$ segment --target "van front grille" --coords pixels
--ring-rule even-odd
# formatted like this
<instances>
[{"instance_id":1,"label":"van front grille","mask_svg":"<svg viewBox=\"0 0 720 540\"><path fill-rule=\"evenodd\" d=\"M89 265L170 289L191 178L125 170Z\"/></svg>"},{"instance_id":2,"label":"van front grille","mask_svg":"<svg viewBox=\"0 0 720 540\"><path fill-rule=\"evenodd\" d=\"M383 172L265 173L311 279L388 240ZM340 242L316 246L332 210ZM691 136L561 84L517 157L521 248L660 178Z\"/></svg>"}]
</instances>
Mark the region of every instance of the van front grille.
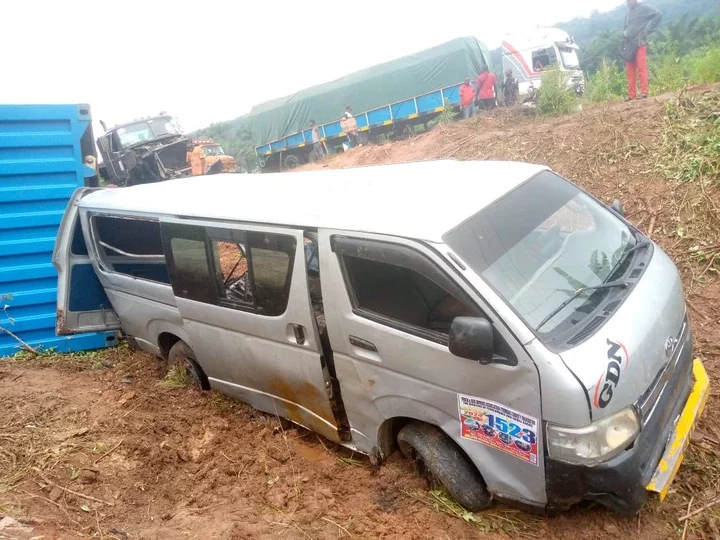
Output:
<instances>
[{"instance_id":1,"label":"van front grille","mask_svg":"<svg viewBox=\"0 0 720 540\"><path fill-rule=\"evenodd\" d=\"M645 424L652 414L658 401L667 388L669 382L672 378L678 368L685 345L686 334L689 330L687 313L681 325L680 330L675 337L678 344L672 357L668 363L656 376L646 392L637 402L638 407L641 413L643 424Z\"/></svg>"}]
</instances>

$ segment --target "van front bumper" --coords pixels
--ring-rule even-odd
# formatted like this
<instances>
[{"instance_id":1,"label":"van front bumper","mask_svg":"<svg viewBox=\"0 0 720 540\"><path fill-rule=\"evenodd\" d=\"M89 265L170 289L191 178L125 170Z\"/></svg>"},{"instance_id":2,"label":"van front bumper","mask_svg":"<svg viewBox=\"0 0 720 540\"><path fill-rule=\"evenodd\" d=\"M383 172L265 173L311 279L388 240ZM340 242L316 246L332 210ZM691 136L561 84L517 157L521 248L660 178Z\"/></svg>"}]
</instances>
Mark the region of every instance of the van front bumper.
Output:
<instances>
[{"instance_id":1,"label":"van front bumper","mask_svg":"<svg viewBox=\"0 0 720 540\"><path fill-rule=\"evenodd\" d=\"M708 377L700 360L692 360L691 346L682 352L688 357L680 360L663 396L659 400L657 410L645 425L631 448L609 461L598 466L590 467L569 464L546 458L546 486L549 508L565 508L582 500L595 501L615 511L629 515L635 515L648 499L649 492L658 492L664 498L681 462L694 427L704 408L709 392Z\"/></svg>"},{"instance_id":2,"label":"van front bumper","mask_svg":"<svg viewBox=\"0 0 720 540\"><path fill-rule=\"evenodd\" d=\"M694 383L692 391L679 418L670 441L650 481L645 488L649 491L658 493L662 501L664 499L684 457L684 453L689 443L691 434L698 420L704 409L709 393L709 380L703 365L700 360L696 359L693 366L693 373Z\"/></svg>"}]
</instances>

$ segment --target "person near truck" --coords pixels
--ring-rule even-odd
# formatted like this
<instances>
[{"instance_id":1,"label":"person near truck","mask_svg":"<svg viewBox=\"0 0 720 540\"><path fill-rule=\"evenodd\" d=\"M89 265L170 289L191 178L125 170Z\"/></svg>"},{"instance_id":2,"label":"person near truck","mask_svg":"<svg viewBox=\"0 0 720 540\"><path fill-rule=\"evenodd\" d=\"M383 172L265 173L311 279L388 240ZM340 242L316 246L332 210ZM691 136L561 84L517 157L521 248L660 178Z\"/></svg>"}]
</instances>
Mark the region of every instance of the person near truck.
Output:
<instances>
[{"instance_id":1,"label":"person near truck","mask_svg":"<svg viewBox=\"0 0 720 540\"><path fill-rule=\"evenodd\" d=\"M487 110L495 108L497 103L497 78L494 73L490 72L486 65L482 70L477 79L477 94L476 98L479 103L481 108Z\"/></svg>"},{"instance_id":2,"label":"person near truck","mask_svg":"<svg viewBox=\"0 0 720 540\"><path fill-rule=\"evenodd\" d=\"M624 36L621 53L626 63L626 68L628 84L628 96L625 101L637 100L637 79L640 78L640 99L647 98L649 90L649 81L647 57L648 49L648 37L660 24L663 15L654 8L637 0L627 0L628 10L626 16Z\"/></svg>"},{"instance_id":3,"label":"person near truck","mask_svg":"<svg viewBox=\"0 0 720 540\"><path fill-rule=\"evenodd\" d=\"M511 69L505 72L505 78L502 84L502 90L505 103L505 106L510 107L514 106L517 103L519 94L519 83L515 78Z\"/></svg>"},{"instance_id":4,"label":"person near truck","mask_svg":"<svg viewBox=\"0 0 720 540\"><path fill-rule=\"evenodd\" d=\"M197 144L196 143L192 151L189 155L190 159L189 160L190 163L192 176L197 176L205 174L205 157L203 149L201 145Z\"/></svg>"},{"instance_id":5,"label":"person near truck","mask_svg":"<svg viewBox=\"0 0 720 540\"><path fill-rule=\"evenodd\" d=\"M322 143L320 134L319 129L314 120L310 120L310 125L312 136L312 140L315 152L318 159L322 159L325 155L325 150Z\"/></svg>"},{"instance_id":6,"label":"person near truck","mask_svg":"<svg viewBox=\"0 0 720 540\"><path fill-rule=\"evenodd\" d=\"M345 112L341 121L341 126L343 130L346 134L352 148L353 147L358 146L358 128L357 123L352 112L351 106L347 105L345 111Z\"/></svg>"},{"instance_id":7,"label":"person near truck","mask_svg":"<svg viewBox=\"0 0 720 540\"><path fill-rule=\"evenodd\" d=\"M475 89L472 84L470 78L468 77L460 88L460 100L463 119L467 119L475 115Z\"/></svg>"}]
</instances>

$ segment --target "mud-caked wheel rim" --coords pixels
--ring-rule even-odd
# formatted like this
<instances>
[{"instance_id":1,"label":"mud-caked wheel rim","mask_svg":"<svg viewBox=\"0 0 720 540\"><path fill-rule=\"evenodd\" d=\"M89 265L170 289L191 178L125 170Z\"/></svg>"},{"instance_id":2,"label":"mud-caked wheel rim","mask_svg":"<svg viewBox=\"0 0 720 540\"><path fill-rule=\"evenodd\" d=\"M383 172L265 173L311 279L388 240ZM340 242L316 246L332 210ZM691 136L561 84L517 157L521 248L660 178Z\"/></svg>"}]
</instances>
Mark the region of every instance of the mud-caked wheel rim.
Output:
<instances>
[{"instance_id":1,"label":"mud-caked wheel rim","mask_svg":"<svg viewBox=\"0 0 720 540\"><path fill-rule=\"evenodd\" d=\"M184 371L193 386L197 388L202 389L201 377L195 364L192 360L185 357L178 357L176 360L176 367Z\"/></svg>"}]
</instances>

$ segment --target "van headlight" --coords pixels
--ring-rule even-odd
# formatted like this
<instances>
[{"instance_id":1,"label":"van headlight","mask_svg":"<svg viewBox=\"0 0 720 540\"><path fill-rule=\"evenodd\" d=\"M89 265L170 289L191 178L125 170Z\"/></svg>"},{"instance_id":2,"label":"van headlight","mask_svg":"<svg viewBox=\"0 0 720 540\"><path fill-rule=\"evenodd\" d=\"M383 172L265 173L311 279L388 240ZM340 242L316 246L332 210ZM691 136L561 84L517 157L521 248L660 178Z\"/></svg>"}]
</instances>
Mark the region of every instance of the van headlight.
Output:
<instances>
[{"instance_id":1,"label":"van headlight","mask_svg":"<svg viewBox=\"0 0 720 540\"><path fill-rule=\"evenodd\" d=\"M570 428L547 423L546 436L549 455L552 459L574 464L590 466L596 465L612 458L619 454L633 442L639 433L640 425L636 411L633 407L629 407L614 415L580 428Z\"/></svg>"}]
</instances>

